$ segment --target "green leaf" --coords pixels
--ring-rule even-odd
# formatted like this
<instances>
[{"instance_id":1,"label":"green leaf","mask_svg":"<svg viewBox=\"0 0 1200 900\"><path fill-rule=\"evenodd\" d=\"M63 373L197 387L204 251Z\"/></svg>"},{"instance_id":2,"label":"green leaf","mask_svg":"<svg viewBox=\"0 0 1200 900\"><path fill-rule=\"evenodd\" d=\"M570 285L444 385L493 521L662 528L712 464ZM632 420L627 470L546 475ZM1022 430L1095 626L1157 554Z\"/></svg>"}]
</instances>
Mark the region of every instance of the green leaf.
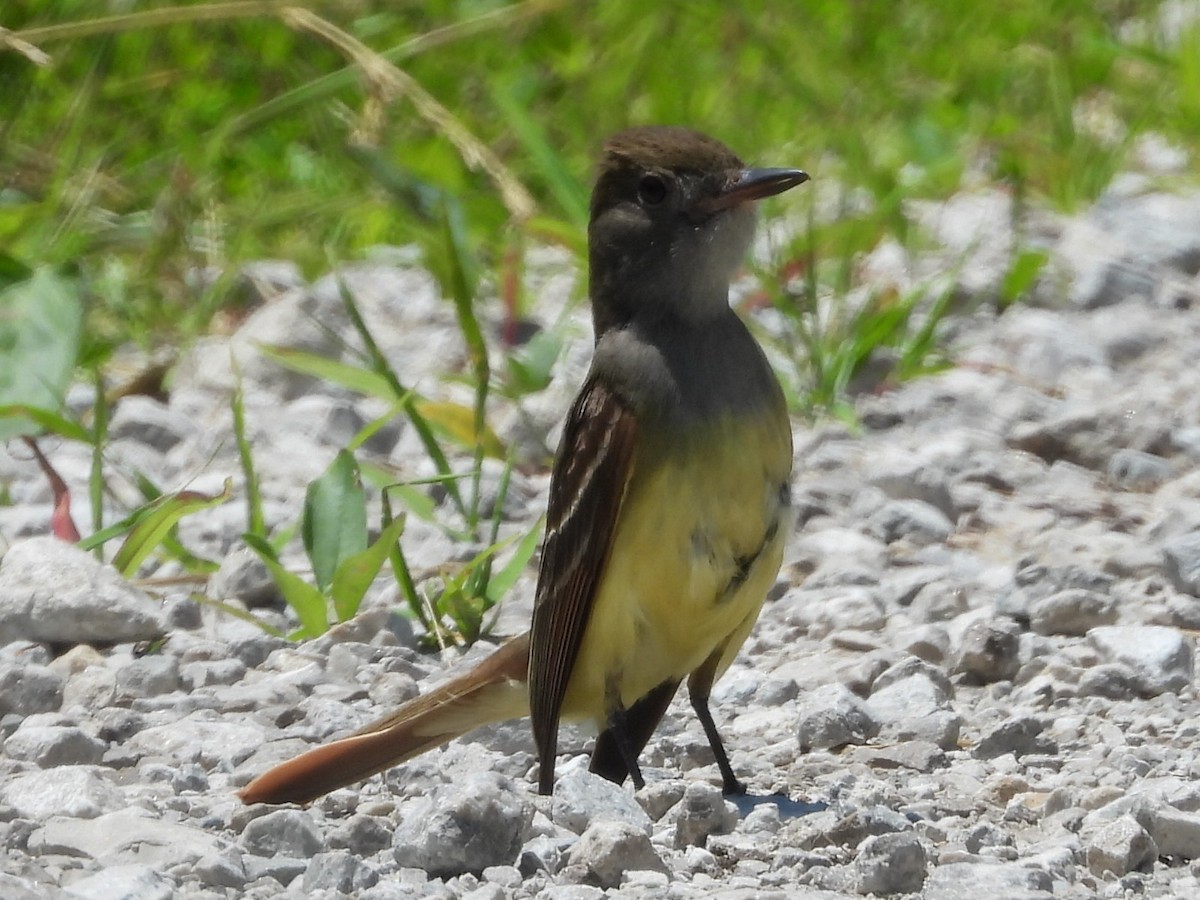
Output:
<instances>
[{"instance_id":1,"label":"green leaf","mask_svg":"<svg viewBox=\"0 0 1200 900\"><path fill-rule=\"evenodd\" d=\"M68 440L73 440L88 444L92 443L93 435L86 428L56 412L31 406L27 404L0 404L0 432L4 431L4 419L23 417L35 422L42 430Z\"/></svg>"},{"instance_id":2,"label":"green leaf","mask_svg":"<svg viewBox=\"0 0 1200 900\"><path fill-rule=\"evenodd\" d=\"M134 575L140 565L156 548L160 546L180 519L187 515L222 504L233 495L232 479L226 479L222 493L215 495L207 495L193 491L182 491L164 496L145 508L144 514L140 516L113 559L113 566L128 578Z\"/></svg>"},{"instance_id":3,"label":"green leaf","mask_svg":"<svg viewBox=\"0 0 1200 900\"><path fill-rule=\"evenodd\" d=\"M544 516L519 541L513 555L503 567L492 575L487 587L487 597L492 604L499 602L511 589L531 560L538 546L543 533Z\"/></svg>"},{"instance_id":4,"label":"green leaf","mask_svg":"<svg viewBox=\"0 0 1200 900\"><path fill-rule=\"evenodd\" d=\"M189 596L194 602L211 607L240 620L254 625L259 628L265 633L278 638L284 637L284 633L270 624L264 621L250 612L237 606L208 596L198 592L193 592Z\"/></svg>"},{"instance_id":5,"label":"green leaf","mask_svg":"<svg viewBox=\"0 0 1200 900\"><path fill-rule=\"evenodd\" d=\"M325 381L365 395L392 401L404 399L396 393L394 382L374 371L308 352L292 348L272 345L259 345L258 349L266 357L290 370L301 374L310 375Z\"/></svg>"},{"instance_id":6,"label":"green leaf","mask_svg":"<svg viewBox=\"0 0 1200 900\"><path fill-rule=\"evenodd\" d=\"M84 318L83 288L78 279L65 277L46 267L40 268L28 278L9 280L22 272L17 264L6 268L0 291L0 404L9 409L24 406L51 413L60 409L65 391L75 370ZM0 418L0 441L24 434L37 434L42 424L36 417L11 414Z\"/></svg>"},{"instance_id":7,"label":"green leaf","mask_svg":"<svg viewBox=\"0 0 1200 900\"><path fill-rule=\"evenodd\" d=\"M302 527L303 542L312 565L317 586L323 592L328 592L338 569L343 561L365 550L368 545L366 497L357 463L352 453L342 449L324 474L309 485L306 495Z\"/></svg>"},{"instance_id":8,"label":"green leaf","mask_svg":"<svg viewBox=\"0 0 1200 900\"><path fill-rule=\"evenodd\" d=\"M253 550L266 561L280 563L279 553L275 546L262 536L248 531L241 536L244 543Z\"/></svg>"},{"instance_id":9,"label":"green leaf","mask_svg":"<svg viewBox=\"0 0 1200 900\"><path fill-rule=\"evenodd\" d=\"M1017 254L1004 278L1000 288L1001 307L1006 307L1017 301L1032 288L1042 270L1049 260L1049 255L1046 251L1038 249L1024 249Z\"/></svg>"},{"instance_id":10,"label":"green leaf","mask_svg":"<svg viewBox=\"0 0 1200 900\"><path fill-rule=\"evenodd\" d=\"M405 523L404 516L392 520L379 537L367 550L343 560L334 576L331 591L335 612L339 621L346 621L356 613L363 597L390 554L393 547L403 531Z\"/></svg>"},{"instance_id":11,"label":"green leaf","mask_svg":"<svg viewBox=\"0 0 1200 900\"><path fill-rule=\"evenodd\" d=\"M429 494L410 484L389 482L393 473L388 473L389 481L386 486L386 491L389 496L394 495L399 498L408 512L425 522L436 523L437 517L437 503Z\"/></svg>"},{"instance_id":12,"label":"green leaf","mask_svg":"<svg viewBox=\"0 0 1200 900\"><path fill-rule=\"evenodd\" d=\"M427 422L440 433L467 448L482 447L484 454L493 458L504 458L504 443L486 423L482 423L482 433L478 432L479 419L475 411L460 404L447 401L430 401L419 404L421 413Z\"/></svg>"},{"instance_id":13,"label":"green leaf","mask_svg":"<svg viewBox=\"0 0 1200 900\"><path fill-rule=\"evenodd\" d=\"M13 257L5 253L0 253L0 291L16 283L30 279L33 274L33 270Z\"/></svg>"},{"instance_id":14,"label":"green leaf","mask_svg":"<svg viewBox=\"0 0 1200 900\"><path fill-rule=\"evenodd\" d=\"M260 480L254 464L252 447L247 434L244 405L244 395L240 368L234 356L232 360L235 385L230 402L234 435L243 476L247 508L247 532L264 537L267 533L262 502Z\"/></svg>"},{"instance_id":15,"label":"green leaf","mask_svg":"<svg viewBox=\"0 0 1200 900\"><path fill-rule=\"evenodd\" d=\"M525 345L506 357L510 386L518 396L544 389L550 382L554 366L563 350L563 341L560 335L550 331L543 330L535 334Z\"/></svg>"}]
</instances>

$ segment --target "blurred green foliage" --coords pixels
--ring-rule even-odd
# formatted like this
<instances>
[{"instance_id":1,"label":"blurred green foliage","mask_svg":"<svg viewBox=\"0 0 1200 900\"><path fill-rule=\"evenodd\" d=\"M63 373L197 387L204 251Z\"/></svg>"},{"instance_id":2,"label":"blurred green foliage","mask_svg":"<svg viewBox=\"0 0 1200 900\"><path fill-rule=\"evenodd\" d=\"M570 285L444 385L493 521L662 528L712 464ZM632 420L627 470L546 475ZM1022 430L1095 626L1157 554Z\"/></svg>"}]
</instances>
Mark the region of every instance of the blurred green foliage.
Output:
<instances>
[{"instance_id":1,"label":"blurred green foliage","mask_svg":"<svg viewBox=\"0 0 1200 900\"><path fill-rule=\"evenodd\" d=\"M508 5L490 0L428 0L420 3L343 0L309 4L313 12L394 61L494 150L541 203L544 229L577 247L586 179L598 140L631 123L684 122L723 137L749 159L806 166L817 178L865 190L873 202L863 222L818 234L817 256L848 257L888 234L907 237L902 198L954 192L968 167L983 167L987 177L1070 210L1093 199L1123 161L1131 136L1150 127L1193 149L1200 134L1200 32L1193 28L1170 47L1159 42L1153 0L1020 0L991 6L924 0L896 3L774 0L734 5L712 0L588 3L547 0ZM78 264L97 294L89 334L97 342L152 341L203 329L214 310L231 301L228 276L241 261L274 256L298 260L311 275L376 243L409 243L421 224L348 148L364 140L416 185L430 185L455 197L485 265L498 258L508 214L488 177L468 169L451 143L401 96L389 102L356 72L340 49L272 13L281 3L183 4L8 0L0 24L51 56L43 68L13 50L0 52L0 247L28 264ZM106 11L128 14L135 28L69 37L35 29L80 23ZM1089 110L1101 124L1080 127Z\"/></svg>"}]
</instances>

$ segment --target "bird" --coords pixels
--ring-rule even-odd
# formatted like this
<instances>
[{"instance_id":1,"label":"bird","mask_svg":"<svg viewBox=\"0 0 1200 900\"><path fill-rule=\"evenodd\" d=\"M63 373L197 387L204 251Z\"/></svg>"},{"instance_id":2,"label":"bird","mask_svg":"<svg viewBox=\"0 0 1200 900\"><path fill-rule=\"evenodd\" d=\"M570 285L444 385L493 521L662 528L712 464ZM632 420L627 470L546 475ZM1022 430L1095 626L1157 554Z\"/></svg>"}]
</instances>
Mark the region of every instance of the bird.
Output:
<instances>
[{"instance_id":1,"label":"bird","mask_svg":"<svg viewBox=\"0 0 1200 900\"><path fill-rule=\"evenodd\" d=\"M750 168L719 140L683 126L654 125L629 128L604 141L591 198L588 230L589 288L594 335L593 362L568 413L552 469L546 523L530 630L504 643L478 664L347 737L313 749L260 774L238 792L245 803L303 803L392 767L482 725L529 716L537 752L539 793L553 793L560 721L591 721L598 731L589 768L610 781L645 786L638 759L683 681L719 768L725 794L743 794L709 707L710 693L747 638L777 577L794 519L791 511L792 433L784 393L761 347L729 303L730 286L754 238L757 202L810 180L799 168Z\"/></svg>"}]
</instances>

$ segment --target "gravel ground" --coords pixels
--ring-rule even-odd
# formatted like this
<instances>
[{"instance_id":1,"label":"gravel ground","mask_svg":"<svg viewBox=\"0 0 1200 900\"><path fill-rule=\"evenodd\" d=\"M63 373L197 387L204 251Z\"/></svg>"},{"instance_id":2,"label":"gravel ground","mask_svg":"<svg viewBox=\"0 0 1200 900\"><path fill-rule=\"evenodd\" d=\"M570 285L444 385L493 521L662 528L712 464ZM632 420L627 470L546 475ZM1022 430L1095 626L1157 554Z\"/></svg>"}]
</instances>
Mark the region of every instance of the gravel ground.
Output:
<instances>
[{"instance_id":1,"label":"gravel ground","mask_svg":"<svg viewBox=\"0 0 1200 900\"><path fill-rule=\"evenodd\" d=\"M644 756L648 786L636 795L586 773L587 735L565 735L556 796L535 796L533 746L525 722L492 727L306 808L243 807L233 792L269 765L375 717L463 661L422 654L383 580L357 618L319 639L294 646L192 600L162 566L158 588L135 587L78 550L44 536L52 507L47 486L19 444L0 449L0 478L13 502L0 510L0 830L4 843L0 894L7 898L329 897L548 898L849 897L867 894L957 898L1200 897L1200 707L1194 682L1194 635L1200 610L1200 193L1157 186L1183 164L1167 147L1143 141L1139 172L1122 175L1093 208L1072 219L1011 207L1008 196L985 190L911 208L933 245L918 258L886 244L861 263L868 289L954 284L957 302L946 332L954 367L894 389L864 388L855 401L861 428L796 423L796 495L800 516L779 581L746 648L713 695L714 712L751 795L735 805L721 797L711 753L685 699L677 700ZM306 486L380 406L273 366L254 349L262 341L342 356L351 333L332 276L307 286L288 264L263 263L246 270L247 291L268 298L229 338L206 338L177 367L168 403L130 396L115 411L109 455L114 505L135 503L136 488L119 473L141 471L163 486L214 490L239 472L230 424L231 357L238 358L247 391L247 416L271 522L296 519ZM396 253L340 271L402 377L429 394L463 400L463 387L438 377L465 364L451 309L412 260ZM184 544L223 563L205 590L281 625L285 616L263 570L239 545L246 510L237 499L182 523ZM515 407L496 400L492 421L527 461L543 459L587 361L590 334L579 310L552 386ZM1016 242L1050 255L1029 303L998 316L992 309ZM543 465L517 473L505 504L505 534L522 534L544 509L548 480ZM378 432L363 451L414 479L430 474L412 430L397 422ZM418 574L475 553L414 516L404 544ZM567 261L546 250L530 263L544 321L553 321L577 277ZM51 460L76 491L75 521L87 522L85 449L46 442ZM533 578L525 576L496 626L511 634L527 622Z\"/></svg>"}]
</instances>

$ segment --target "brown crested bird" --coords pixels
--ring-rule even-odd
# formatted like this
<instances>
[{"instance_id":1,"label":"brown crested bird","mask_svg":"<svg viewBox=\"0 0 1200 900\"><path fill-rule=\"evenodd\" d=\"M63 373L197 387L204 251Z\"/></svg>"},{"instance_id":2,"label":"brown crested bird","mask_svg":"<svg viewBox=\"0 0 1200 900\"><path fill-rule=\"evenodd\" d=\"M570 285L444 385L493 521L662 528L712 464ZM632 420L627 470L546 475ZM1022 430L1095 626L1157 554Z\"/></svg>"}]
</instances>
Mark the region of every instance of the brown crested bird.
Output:
<instances>
[{"instance_id":1,"label":"brown crested bird","mask_svg":"<svg viewBox=\"0 0 1200 900\"><path fill-rule=\"evenodd\" d=\"M480 664L355 733L303 754L258 776L239 793L244 802L305 802L398 764L484 724L530 715L540 763L539 791L552 792L560 719L593 721L599 730L590 769L612 781L643 783L637 760L684 678L729 794L741 791L708 707L709 692L747 637L778 572L790 525L791 430L782 391L758 344L728 304L729 285L753 238L755 201L801 184L809 177L799 170L747 168L724 144L690 129L657 126L629 129L606 141L591 202L589 230L590 291L596 342L592 366L568 416L552 475L546 530L531 630L503 645Z\"/></svg>"}]
</instances>

